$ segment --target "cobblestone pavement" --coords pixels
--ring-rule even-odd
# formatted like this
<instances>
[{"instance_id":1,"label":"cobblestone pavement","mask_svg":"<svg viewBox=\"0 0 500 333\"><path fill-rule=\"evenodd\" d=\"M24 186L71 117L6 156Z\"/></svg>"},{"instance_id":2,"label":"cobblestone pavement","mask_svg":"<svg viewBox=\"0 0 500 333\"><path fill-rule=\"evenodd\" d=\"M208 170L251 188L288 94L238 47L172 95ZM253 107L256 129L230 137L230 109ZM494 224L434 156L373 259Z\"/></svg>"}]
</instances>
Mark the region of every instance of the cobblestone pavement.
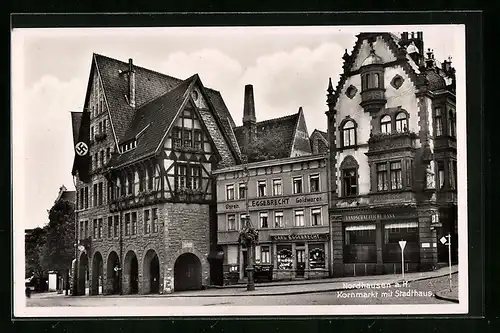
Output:
<instances>
[{"instance_id":1,"label":"cobblestone pavement","mask_svg":"<svg viewBox=\"0 0 500 333\"><path fill-rule=\"evenodd\" d=\"M75 297L59 295L40 297L35 295L27 301L27 306L39 307L58 306L89 307L132 306L136 307L145 306L208 306L221 305L225 306L252 305L354 305L367 304L371 305L378 304L451 304L447 301L434 298L434 292L446 289L449 285L448 276L436 278L412 282L405 286L393 286L389 288L377 289L357 289L340 291L289 295L250 296L192 297L139 296L135 297L126 296L122 297ZM453 274L453 284L457 284L457 275Z\"/></svg>"}]
</instances>

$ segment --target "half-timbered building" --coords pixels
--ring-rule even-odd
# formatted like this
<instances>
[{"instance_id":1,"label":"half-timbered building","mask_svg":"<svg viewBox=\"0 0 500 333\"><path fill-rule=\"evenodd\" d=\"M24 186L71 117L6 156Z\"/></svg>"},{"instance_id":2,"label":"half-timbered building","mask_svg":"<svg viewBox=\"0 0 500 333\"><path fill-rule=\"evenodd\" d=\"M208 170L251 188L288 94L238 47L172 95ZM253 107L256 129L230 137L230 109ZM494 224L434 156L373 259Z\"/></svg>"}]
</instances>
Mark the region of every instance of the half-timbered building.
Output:
<instances>
[{"instance_id":1,"label":"half-timbered building","mask_svg":"<svg viewBox=\"0 0 500 333\"><path fill-rule=\"evenodd\" d=\"M105 293L161 293L175 290L198 289L210 284L217 284L222 277L222 264L216 246L215 187L211 172L218 168L231 166L240 163L240 151L233 132L234 122L219 92L204 87L198 75L182 80L134 65L132 59L126 63L94 53L83 112L73 114L75 157L73 173L76 179L77 203L77 294L84 294L87 286L90 294Z\"/></svg>"}]
</instances>

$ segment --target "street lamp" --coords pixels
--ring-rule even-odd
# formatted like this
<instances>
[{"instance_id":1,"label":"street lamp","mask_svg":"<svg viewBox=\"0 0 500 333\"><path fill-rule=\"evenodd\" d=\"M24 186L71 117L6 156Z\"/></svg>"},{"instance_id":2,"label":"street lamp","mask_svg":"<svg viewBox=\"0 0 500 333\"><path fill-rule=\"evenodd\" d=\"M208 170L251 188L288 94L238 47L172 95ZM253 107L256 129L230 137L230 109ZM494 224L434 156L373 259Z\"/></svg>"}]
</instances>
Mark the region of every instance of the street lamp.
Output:
<instances>
[{"instance_id":1,"label":"street lamp","mask_svg":"<svg viewBox=\"0 0 500 333\"><path fill-rule=\"evenodd\" d=\"M250 219L249 210L249 205L248 186L250 175L248 168L245 166L243 170L243 174L246 178L245 183L245 197L246 207L245 222L240 231L239 242L246 245L247 249L248 262L248 266L245 268L247 272L247 291L251 291L255 290L254 277L254 260L255 246L258 240L258 231L253 227Z\"/></svg>"}]
</instances>

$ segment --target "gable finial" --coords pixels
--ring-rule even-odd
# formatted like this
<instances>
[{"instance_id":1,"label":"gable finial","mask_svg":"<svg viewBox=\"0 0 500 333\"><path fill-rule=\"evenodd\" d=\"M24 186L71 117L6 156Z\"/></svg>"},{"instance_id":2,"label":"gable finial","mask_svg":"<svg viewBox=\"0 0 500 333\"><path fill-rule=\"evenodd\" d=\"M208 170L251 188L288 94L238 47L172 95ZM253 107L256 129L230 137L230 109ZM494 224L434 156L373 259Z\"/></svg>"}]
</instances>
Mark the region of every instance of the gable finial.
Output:
<instances>
[{"instance_id":1,"label":"gable finial","mask_svg":"<svg viewBox=\"0 0 500 333\"><path fill-rule=\"evenodd\" d=\"M330 76L329 81L327 91L329 94L332 94L334 90L332 83L331 77Z\"/></svg>"}]
</instances>

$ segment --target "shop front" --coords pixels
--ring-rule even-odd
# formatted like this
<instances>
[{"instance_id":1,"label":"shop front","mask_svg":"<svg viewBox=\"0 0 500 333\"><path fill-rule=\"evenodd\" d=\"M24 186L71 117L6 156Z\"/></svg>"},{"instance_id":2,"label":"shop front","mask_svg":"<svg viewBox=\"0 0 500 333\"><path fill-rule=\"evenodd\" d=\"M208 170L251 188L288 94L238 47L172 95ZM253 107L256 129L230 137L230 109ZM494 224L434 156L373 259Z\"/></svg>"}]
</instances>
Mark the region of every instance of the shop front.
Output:
<instances>
[{"instance_id":1,"label":"shop front","mask_svg":"<svg viewBox=\"0 0 500 333\"><path fill-rule=\"evenodd\" d=\"M404 268L405 272L419 271L430 266L436 261L437 245L435 239L435 232L431 226L432 214L428 211L422 212L402 209L377 213L361 211L344 213L337 218L338 222L331 222L338 225L332 229L340 231L333 233L333 241L335 254L334 265L334 276L359 276L379 274L397 274L401 273L402 252L399 241L407 241L404 250Z\"/></svg>"}]
</instances>

